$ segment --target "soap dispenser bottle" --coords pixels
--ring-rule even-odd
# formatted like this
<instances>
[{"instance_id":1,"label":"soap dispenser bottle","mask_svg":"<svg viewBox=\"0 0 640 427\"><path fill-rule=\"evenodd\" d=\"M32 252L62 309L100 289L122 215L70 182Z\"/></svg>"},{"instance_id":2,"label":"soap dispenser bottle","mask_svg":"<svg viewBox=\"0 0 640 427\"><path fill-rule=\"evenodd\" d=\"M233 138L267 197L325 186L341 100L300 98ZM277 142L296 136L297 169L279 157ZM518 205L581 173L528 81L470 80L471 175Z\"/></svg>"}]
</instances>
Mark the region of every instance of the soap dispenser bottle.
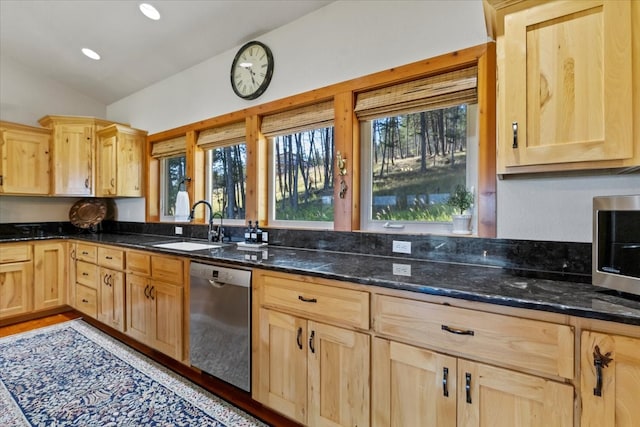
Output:
<instances>
[{"instance_id":1,"label":"soap dispenser bottle","mask_svg":"<svg viewBox=\"0 0 640 427\"><path fill-rule=\"evenodd\" d=\"M248 221L248 225L244 233L244 240L246 244L251 243L251 237L252 225L252 221Z\"/></svg>"}]
</instances>

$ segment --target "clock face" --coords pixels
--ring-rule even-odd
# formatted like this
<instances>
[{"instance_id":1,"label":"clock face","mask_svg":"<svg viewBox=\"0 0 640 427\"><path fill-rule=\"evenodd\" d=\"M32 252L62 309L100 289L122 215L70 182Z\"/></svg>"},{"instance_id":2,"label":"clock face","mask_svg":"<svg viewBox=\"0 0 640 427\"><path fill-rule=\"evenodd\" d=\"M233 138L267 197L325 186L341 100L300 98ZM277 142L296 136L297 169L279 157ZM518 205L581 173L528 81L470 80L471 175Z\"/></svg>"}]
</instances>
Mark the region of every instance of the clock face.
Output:
<instances>
[{"instance_id":1,"label":"clock face","mask_svg":"<svg viewBox=\"0 0 640 427\"><path fill-rule=\"evenodd\" d=\"M274 63L272 54L269 48L262 43L255 41L251 41L240 48L233 61L231 69L231 84L234 91L239 97L246 99L254 99L260 96L267 88L270 82L273 72Z\"/></svg>"}]
</instances>

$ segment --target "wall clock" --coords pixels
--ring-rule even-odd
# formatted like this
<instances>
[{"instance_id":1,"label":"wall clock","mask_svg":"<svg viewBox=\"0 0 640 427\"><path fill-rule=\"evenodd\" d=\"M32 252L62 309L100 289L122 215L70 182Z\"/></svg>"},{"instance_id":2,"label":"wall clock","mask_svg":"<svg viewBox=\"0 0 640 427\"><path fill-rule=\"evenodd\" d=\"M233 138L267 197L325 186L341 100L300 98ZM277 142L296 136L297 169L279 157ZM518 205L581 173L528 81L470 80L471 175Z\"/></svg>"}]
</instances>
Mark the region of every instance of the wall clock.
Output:
<instances>
[{"instance_id":1,"label":"wall clock","mask_svg":"<svg viewBox=\"0 0 640 427\"><path fill-rule=\"evenodd\" d=\"M232 87L236 95L244 99L251 100L256 98L263 94L269 85L272 77L274 66L273 56L271 50L263 43L256 41L250 41L240 48L232 62L230 78Z\"/></svg>"}]
</instances>

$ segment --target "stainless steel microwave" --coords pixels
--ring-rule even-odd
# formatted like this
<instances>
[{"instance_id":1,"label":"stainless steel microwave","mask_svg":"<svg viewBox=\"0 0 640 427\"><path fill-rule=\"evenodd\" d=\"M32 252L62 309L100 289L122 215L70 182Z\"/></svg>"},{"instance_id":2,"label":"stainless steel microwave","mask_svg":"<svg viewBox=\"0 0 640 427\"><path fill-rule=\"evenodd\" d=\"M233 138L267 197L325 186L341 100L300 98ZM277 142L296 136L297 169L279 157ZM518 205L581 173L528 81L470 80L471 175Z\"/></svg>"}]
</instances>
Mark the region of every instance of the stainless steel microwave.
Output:
<instances>
[{"instance_id":1,"label":"stainless steel microwave","mask_svg":"<svg viewBox=\"0 0 640 427\"><path fill-rule=\"evenodd\" d=\"M593 234L592 257L592 281L594 285L608 288L623 292L640 295L640 194L638 195L593 197Z\"/></svg>"}]
</instances>

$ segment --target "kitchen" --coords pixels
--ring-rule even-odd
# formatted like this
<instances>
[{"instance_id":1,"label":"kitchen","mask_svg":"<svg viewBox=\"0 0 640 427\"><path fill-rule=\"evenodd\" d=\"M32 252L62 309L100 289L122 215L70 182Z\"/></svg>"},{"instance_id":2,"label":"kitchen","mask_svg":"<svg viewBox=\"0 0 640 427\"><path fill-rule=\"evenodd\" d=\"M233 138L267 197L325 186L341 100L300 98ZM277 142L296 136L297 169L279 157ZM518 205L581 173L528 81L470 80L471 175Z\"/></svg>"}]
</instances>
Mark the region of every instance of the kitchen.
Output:
<instances>
[{"instance_id":1,"label":"kitchen","mask_svg":"<svg viewBox=\"0 0 640 427\"><path fill-rule=\"evenodd\" d=\"M239 99L229 88L228 69L237 47L123 99L104 105L70 91L3 57L1 75L2 119L35 126L38 119L48 114L95 116L128 123L137 128L147 130L151 135L209 118L278 100L314 89L485 43L488 35L482 2L400 2L404 7L397 7L395 2L373 2L367 6L364 20L362 2L334 2L315 12L258 38L274 49L277 64L271 86L259 99L250 102ZM640 183L639 175L586 173L567 176L529 176L525 179L503 179L496 182L496 238L504 239L591 244L592 198L599 195L637 194ZM3 196L0 208L0 222L5 223L27 223L67 221L69 208L77 199L61 198ZM114 199L117 222L145 222L145 199L141 198ZM312 54L299 64L300 40L308 41ZM371 25L383 17L394 17L395 26L381 28ZM332 28L330 34L308 35L308 28ZM352 40L357 35L360 42L345 45L345 40ZM634 109L634 122L638 123L638 109ZM424 40L438 40L438 43L425 43ZM422 240L416 235L414 242Z\"/></svg>"}]
</instances>

